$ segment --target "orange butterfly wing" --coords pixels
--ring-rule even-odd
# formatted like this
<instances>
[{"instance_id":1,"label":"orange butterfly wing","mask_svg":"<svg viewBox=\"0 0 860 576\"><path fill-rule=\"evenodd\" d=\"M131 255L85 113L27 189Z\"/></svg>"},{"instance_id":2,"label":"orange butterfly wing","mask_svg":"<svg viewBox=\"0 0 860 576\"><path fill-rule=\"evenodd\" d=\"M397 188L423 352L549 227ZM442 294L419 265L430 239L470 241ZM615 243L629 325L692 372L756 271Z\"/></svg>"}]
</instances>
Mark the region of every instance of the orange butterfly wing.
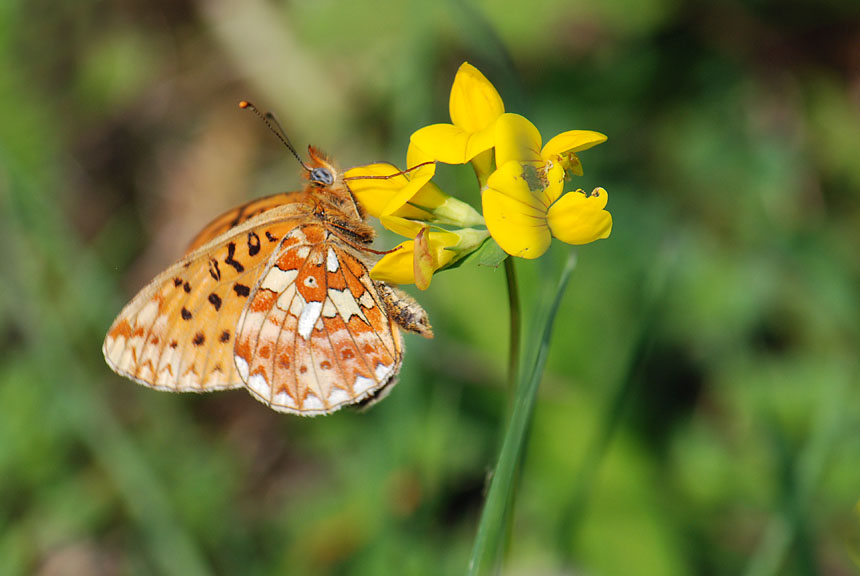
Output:
<instances>
[{"instance_id":1,"label":"orange butterfly wing","mask_svg":"<svg viewBox=\"0 0 860 576\"><path fill-rule=\"evenodd\" d=\"M191 242L185 253L190 253L213 240L233 228L263 213L283 205L305 201L306 194L302 192L288 192L269 196L250 201L219 216L202 229Z\"/></svg>"},{"instance_id":2,"label":"orange butterfly wing","mask_svg":"<svg viewBox=\"0 0 860 576\"><path fill-rule=\"evenodd\" d=\"M307 415L330 413L344 406L372 397L393 384L402 361L402 342L400 333L358 253L318 223L310 223L296 228L282 244L282 251L263 276L239 322L235 350L235 361L241 376L256 397L276 410Z\"/></svg>"},{"instance_id":3,"label":"orange butterfly wing","mask_svg":"<svg viewBox=\"0 0 860 576\"><path fill-rule=\"evenodd\" d=\"M306 216L305 204L294 202L235 227L189 254L157 277L134 297L118 316L109 330L103 346L104 358L114 371L147 386L172 391L208 391L242 386L242 380L236 372L233 354L237 321L254 290L258 280L265 272L283 239Z\"/></svg>"}]
</instances>

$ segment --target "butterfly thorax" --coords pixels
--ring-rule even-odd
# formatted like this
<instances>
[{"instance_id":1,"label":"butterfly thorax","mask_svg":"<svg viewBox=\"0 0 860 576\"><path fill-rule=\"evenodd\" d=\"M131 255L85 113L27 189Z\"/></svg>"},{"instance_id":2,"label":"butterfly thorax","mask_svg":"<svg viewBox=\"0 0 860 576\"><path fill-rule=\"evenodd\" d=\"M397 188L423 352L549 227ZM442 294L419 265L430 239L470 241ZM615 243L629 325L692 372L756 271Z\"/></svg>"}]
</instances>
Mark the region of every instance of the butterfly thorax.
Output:
<instances>
[{"instance_id":1,"label":"butterfly thorax","mask_svg":"<svg viewBox=\"0 0 860 576\"><path fill-rule=\"evenodd\" d=\"M332 233L339 236L346 236L345 240L369 245L375 237L375 231L366 222L366 216L364 211L340 176L336 167L320 150L309 146L310 161L305 176L309 183L305 191L314 201L313 215L325 224Z\"/></svg>"}]
</instances>

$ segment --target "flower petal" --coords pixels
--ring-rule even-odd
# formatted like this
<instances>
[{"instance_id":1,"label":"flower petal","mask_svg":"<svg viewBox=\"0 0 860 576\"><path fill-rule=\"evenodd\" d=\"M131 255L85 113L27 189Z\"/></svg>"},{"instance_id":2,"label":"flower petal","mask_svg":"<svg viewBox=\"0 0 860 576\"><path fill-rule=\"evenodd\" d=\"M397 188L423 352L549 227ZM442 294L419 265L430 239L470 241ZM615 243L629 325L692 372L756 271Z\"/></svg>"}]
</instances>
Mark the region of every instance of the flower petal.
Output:
<instances>
[{"instance_id":1,"label":"flower petal","mask_svg":"<svg viewBox=\"0 0 860 576\"><path fill-rule=\"evenodd\" d=\"M509 254L525 258L537 258L547 250L551 242L551 235L543 211L535 210L533 206L525 204L519 200L490 187L482 195L484 217L489 231L498 244Z\"/></svg>"},{"instance_id":2,"label":"flower petal","mask_svg":"<svg viewBox=\"0 0 860 576\"><path fill-rule=\"evenodd\" d=\"M589 197L585 195L582 190L567 193L551 206L547 215L547 219L552 235L564 242L571 244L586 244L609 236L612 228L612 218L610 213L604 209L607 203L608 195L603 188L596 188Z\"/></svg>"},{"instance_id":3,"label":"flower petal","mask_svg":"<svg viewBox=\"0 0 860 576\"><path fill-rule=\"evenodd\" d=\"M410 240L398 245L393 252L387 254L374 265L370 272L371 277L375 280L395 284L407 284L414 283L414 269L413 265L414 249L414 241Z\"/></svg>"},{"instance_id":4,"label":"flower petal","mask_svg":"<svg viewBox=\"0 0 860 576\"><path fill-rule=\"evenodd\" d=\"M433 159L449 164L462 164L468 161L467 156L467 149L471 135L461 128L450 124L433 124L420 129L412 134L410 142L426 153Z\"/></svg>"},{"instance_id":5,"label":"flower petal","mask_svg":"<svg viewBox=\"0 0 860 576\"><path fill-rule=\"evenodd\" d=\"M407 179L401 175L388 178L378 178L382 176L390 176L399 172L398 168L392 164L380 162L353 168L344 173L344 179L350 189L357 199L367 211L371 215L378 218L389 201L400 189L408 183Z\"/></svg>"},{"instance_id":6,"label":"flower petal","mask_svg":"<svg viewBox=\"0 0 860 576\"><path fill-rule=\"evenodd\" d=\"M495 143L496 165L501 166L511 161L528 162L534 162L543 161L540 153L541 145L541 136L536 127L526 118L518 114L506 113L499 117L495 125Z\"/></svg>"},{"instance_id":7,"label":"flower petal","mask_svg":"<svg viewBox=\"0 0 860 576\"><path fill-rule=\"evenodd\" d=\"M428 190L422 197L424 204L428 209L432 209L434 203L438 204L444 201L444 193L429 182L435 172L435 163L417 169L409 173L413 178L406 177L406 184L391 197L382 211L382 215L396 214L406 217L414 217L407 214L414 214L415 207L410 208L410 203L416 196L420 194L422 189L432 185L433 189ZM417 219L429 220L432 216L429 211L421 210L422 217Z\"/></svg>"},{"instance_id":8,"label":"flower petal","mask_svg":"<svg viewBox=\"0 0 860 576\"><path fill-rule=\"evenodd\" d=\"M380 219L380 223L387 229L399 235L409 238L415 238L422 229L427 228L425 223L412 220L397 216L387 215L383 215ZM455 246L460 242L460 237L457 233L435 228L430 228L428 240L433 250L437 251L443 249Z\"/></svg>"},{"instance_id":9,"label":"flower petal","mask_svg":"<svg viewBox=\"0 0 860 576\"><path fill-rule=\"evenodd\" d=\"M504 164L492 174L488 180L488 188L498 191L521 203L524 207L521 211L527 206L534 216L544 217L549 206L562 194L563 180L563 171L557 164L548 168L543 162L520 162L512 161Z\"/></svg>"},{"instance_id":10,"label":"flower petal","mask_svg":"<svg viewBox=\"0 0 860 576\"><path fill-rule=\"evenodd\" d=\"M491 126L500 115L504 113L504 105L500 96L495 88L480 71L465 61L460 67L457 73L451 90L449 102L449 110L452 123L469 133L477 133Z\"/></svg>"},{"instance_id":11,"label":"flower petal","mask_svg":"<svg viewBox=\"0 0 860 576\"><path fill-rule=\"evenodd\" d=\"M582 130L574 130L564 132L552 138L543 148L539 154L546 159L556 155L562 155L569 152L577 152L585 150L597 145L607 140L606 136L598 132Z\"/></svg>"},{"instance_id":12,"label":"flower petal","mask_svg":"<svg viewBox=\"0 0 860 576\"><path fill-rule=\"evenodd\" d=\"M382 221L384 226L398 233L416 231L413 236L417 236L421 231L426 229L424 239L427 243L427 247L420 249L421 255L416 255L415 243L412 239L402 243L393 251L382 258L371 270L371 277L376 280L399 284L415 283L416 256L425 260L428 253L431 259L431 273L446 265L456 256L455 252L446 248L456 245L460 239L458 235L454 233L428 229L422 224L394 217L383 217ZM429 286L429 276L422 280L422 285Z\"/></svg>"},{"instance_id":13,"label":"flower petal","mask_svg":"<svg viewBox=\"0 0 860 576\"><path fill-rule=\"evenodd\" d=\"M423 229L424 225L420 222L393 215L382 215L379 220L383 227L399 235L412 239Z\"/></svg>"},{"instance_id":14,"label":"flower petal","mask_svg":"<svg viewBox=\"0 0 860 576\"><path fill-rule=\"evenodd\" d=\"M565 170L571 174L577 176L583 176L583 170L582 165L577 155L572 152L562 155L562 165Z\"/></svg>"},{"instance_id":15,"label":"flower petal","mask_svg":"<svg viewBox=\"0 0 860 576\"><path fill-rule=\"evenodd\" d=\"M430 213L404 204L416 194L421 186L421 181L413 181L403 175L397 167L392 164L381 162L352 168L344 174L345 181L356 198L369 214L378 218L389 210L398 211L399 215L410 218L425 219L430 218ZM432 174L420 176L426 181L432 178Z\"/></svg>"},{"instance_id":16,"label":"flower petal","mask_svg":"<svg viewBox=\"0 0 860 576\"><path fill-rule=\"evenodd\" d=\"M490 126L478 132L471 134L467 142L465 154L465 162L470 161L481 153L493 148L495 141L495 125L491 124Z\"/></svg>"},{"instance_id":17,"label":"flower petal","mask_svg":"<svg viewBox=\"0 0 860 576\"><path fill-rule=\"evenodd\" d=\"M428 238L429 234L429 228L425 226L419 232L415 238L413 245L414 254L413 259L413 273L416 285L419 289L425 290L429 287L433 273L435 269L433 256L431 252Z\"/></svg>"},{"instance_id":18,"label":"flower petal","mask_svg":"<svg viewBox=\"0 0 860 576\"><path fill-rule=\"evenodd\" d=\"M433 156L422 149L410 140L407 150L407 157L406 164L407 168L416 166L426 162L430 162L436 160Z\"/></svg>"}]
</instances>

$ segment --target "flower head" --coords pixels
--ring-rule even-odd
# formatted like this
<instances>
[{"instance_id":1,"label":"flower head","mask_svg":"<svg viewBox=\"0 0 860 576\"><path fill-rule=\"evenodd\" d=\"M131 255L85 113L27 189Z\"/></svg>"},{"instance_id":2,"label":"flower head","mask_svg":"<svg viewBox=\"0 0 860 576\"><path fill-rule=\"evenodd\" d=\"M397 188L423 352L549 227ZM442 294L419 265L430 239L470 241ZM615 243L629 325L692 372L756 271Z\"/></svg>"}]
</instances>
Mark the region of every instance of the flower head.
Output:
<instances>
[{"instance_id":1,"label":"flower head","mask_svg":"<svg viewBox=\"0 0 860 576\"><path fill-rule=\"evenodd\" d=\"M599 132L576 130L563 132L544 144L536 127L522 116L505 112L504 103L493 85L475 67L463 62L456 75L449 99L451 123L428 125L412 134L407 152L407 168L401 171L392 164L378 163L350 169L344 179L367 213L380 219L384 227L409 239L387 254L371 269L372 278L397 284L414 283L421 289L427 288L434 272L454 264L484 246L481 263L496 262L504 256L484 242L490 235L508 255L535 259L546 251L554 237L571 244L585 244L610 235L613 217L606 211L607 193L600 187L587 194L581 190L564 193L564 182L572 175L582 175L582 166L576 154L606 140ZM433 181L438 162L453 164L471 163L477 177L482 198L483 216L468 204L444 193Z\"/></svg>"},{"instance_id":2,"label":"flower head","mask_svg":"<svg viewBox=\"0 0 860 576\"><path fill-rule=\"evenodd\" d=\"M585 244L609 236L612 225L611 215L605 209L608 194L600 187L587 196L582 190L563 194L566 169L581 175L581 167L575 153L600 143L607 138L601 134L588 131L571 131L558 135L541 148L541 135L529 120L514 114L505 114L496 122L496 160L499 167L489 178L488 185L482 196L484 216L491 235L508 254L525 258L537 258L547 250L553 236L569 244Z\"/></svg>"}]
</instances>

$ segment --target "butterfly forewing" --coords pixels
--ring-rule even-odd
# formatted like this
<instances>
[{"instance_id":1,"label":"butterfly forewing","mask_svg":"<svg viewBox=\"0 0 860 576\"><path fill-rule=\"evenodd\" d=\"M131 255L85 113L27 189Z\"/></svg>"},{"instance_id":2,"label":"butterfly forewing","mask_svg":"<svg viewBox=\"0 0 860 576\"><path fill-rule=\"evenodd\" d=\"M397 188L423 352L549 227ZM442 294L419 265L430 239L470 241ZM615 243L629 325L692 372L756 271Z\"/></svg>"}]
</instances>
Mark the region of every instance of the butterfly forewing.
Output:
<instances>
[{"instance_id":1,"label":"butterfly forewing","mask_svg":"<svg viewBox=\"0 0 860 576\"><path fill-rule=\"evenodd\" d=\"M186 253L190 253L245 222L270 210L292 204L302 206L307 200L307 194L300 192L289 192L252 200L225 213L216 218L197 234L188 247Z\"/></svg>"},{"instance_id":2,"label":"butterfly forewing","mask_svg":"<svg viewBox=\"0 0 860 576\"><path fill-rule=\"evenodd\" d=\"M251 295L258 279L265 270L282 237L295 227L295 219L287 217L281 221L257 223L250 222L231 229L228 233L189 255L156 278L133 299L120 314L108 332L103 349L107 362L117 372L151 387L179 391L207 391L241 386L243 382L236 372L233 357L236 322Z\"/></svg>"},{"instance_id":3,"label":"butterfly forewing","mask_svg":"<svg viewBox=\"0 0 860 576\"><path fill-rule=\"evenodd\" d=\"M258 288L239 322L235 351L237 367L253 394L277 410L309 415L331 412L345 405L355 403L389 385L400 366L402 351L399 330L390 321L364 264L318 223L298 227L285 241L283 250L262 278Z\"/></svg>"}]
</instances>

